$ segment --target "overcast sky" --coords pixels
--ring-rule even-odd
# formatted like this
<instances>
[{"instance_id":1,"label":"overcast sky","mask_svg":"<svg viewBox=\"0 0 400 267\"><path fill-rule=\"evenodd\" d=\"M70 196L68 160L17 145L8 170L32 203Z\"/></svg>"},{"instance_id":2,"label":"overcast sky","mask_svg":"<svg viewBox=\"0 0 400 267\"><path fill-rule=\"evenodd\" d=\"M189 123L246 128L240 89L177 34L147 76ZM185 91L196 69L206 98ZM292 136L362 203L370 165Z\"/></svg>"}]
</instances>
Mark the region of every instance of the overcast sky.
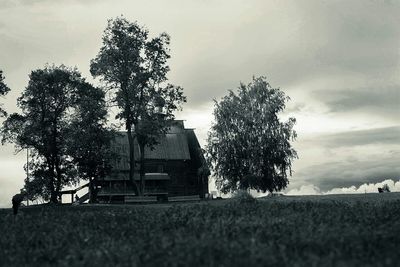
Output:
<instances>
[{"instance_id":1,"label":"overcast sky","mask_svg":"<svg viewBox=\"0 0 400 267\"><path fill-rule=\"evenodd\" d=\"M205 144L206 135L212 121L213 99L219 100L228 90L237 88L240 82L248 83L255 76L265 75L273 87L280 87L292 99L284 116L297 117L298 140L294 144L300 158L294 163L294 172L288 190L299 190L309 185L326 191L338 188L380 182L386 179L400 180L400 1L371 0L349 1L302 1L194 0L142 1L120 0L0 0L0 66L12 91L6 98L0 100L8 112L17 111L16 99L27 84L30 70L41 68L47 63L63 64L77 67L90 81L89 61L96 56L101 44L101 36L108 19L121 15L148 28L151 34L156 35L165 31L171 36L170 82L182 86L189 100L177 118L186 120L186 126L195 128L201 144ZM12 195L22 187L24 176L23 167L25 155L14 155L12 146L2 146L0 150L0 206L8 206Z\"/></svg>"}]
</instances>

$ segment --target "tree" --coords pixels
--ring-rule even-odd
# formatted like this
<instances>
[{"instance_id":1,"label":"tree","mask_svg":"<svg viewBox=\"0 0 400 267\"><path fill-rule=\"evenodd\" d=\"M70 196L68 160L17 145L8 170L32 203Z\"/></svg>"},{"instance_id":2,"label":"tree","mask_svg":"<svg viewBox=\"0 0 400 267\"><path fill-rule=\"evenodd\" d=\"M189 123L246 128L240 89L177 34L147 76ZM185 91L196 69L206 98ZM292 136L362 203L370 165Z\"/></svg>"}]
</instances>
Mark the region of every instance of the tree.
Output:
<instances>
[{"instance_id":1,"label":"tree","mask_svg":"<svg viewBox=\"0 0 400 267\"><path fill-rule=\"evenodd\" d=\"M4 81L3 71L1 69L0 72L0 96L3 97L10 91L10 88L8 87ZM2 106L0 103L0 118L3 117L5 117L7 114L5 110L1 108L3 107Z\"/></svg>"},{"instance_id":2,"label":"tree","mask_svg":"<svg viewBox=\"0 0 400 267\"><path fill-rule=\"evenodd\" d=\"M169 36L165 32L152 39L148 38L148 30L140 26L136 22L132 23L122 17L109 20L103 36L103 44L96 58L91 61L91 72L94 77L101 77L111 90L112 94L111 102L118 107L119 111L116 117L124 122L127 133L129 145L129 178L138 194L142 194L144 190L144 146L152 147L157 144L158 137L168 129L168 122L174 119L173 113L186 100L182 88L167 83L166 75L169 70L166 60L170 57L168 46L170 42ZM140 176L141 184L140 189L134 180L135 164L134 145L135 139L138 143L141 153ZM160 113L162 108L162 116Z\"/></svg>"},{"instance_id":3,"label":"tree","mask_svg":"<svg viewBox=\"0 0 400 267\"><path fill-rule=\"evenodd\" d=\"M3 124L3 142L10 142L15 144L17 150L29 148L31 152L30 161L28 165L31 175L26 181L25 188L31 197L40 195L54 203L58 202L62 186L76 184L79 180L75 163L79 161L77 152L71 156L71 144L83 139L86 143L90 137L84 136L77 137L71 133L78 122L78 118L89 117L97 112L103 112L101 109L97 111L98 106L92 105L93 101L97 101L101 94L94 97L98 91L84 80L78 71L64 66L47 66L43 69L39 69L31 72L29 83L22 95L18 98L17 103L22 112L11 114ZM85 103L89 101L94 109L89 111ZM94 115L93 121L100 120L102 115ZM102 124L96 125L101 128ZM71 137L76 139L71 141Z\"/></svg>"},{"instance_id":4,"label":"tree","mask_svg":"<svg viewBox=\"0 0 400 267\"><path fill-rule=\"evenodd\" d=\"M44 162L34 149L30 149L30 159L28 163L24 166L25 170L29 168L30 175L25 178L24 185L21 191L24 192L28 200L32 201L36 200L41 199L45 201L49 201L51 197L50 189L48 185L51 178L49 176L49 172Z\"/></svg>"},{"instance_id":5,"label":"tree","mask_svg":"<svg viewBox=\"0 0 400 267\"><path fill-rule=\"evenodd\" d=\"M94 87L87 83L83 83L78 89L75 101L76 109L72 115L70 124L67 130L68 134L67 154L72 157L72 162L77 165L78 173L80 178L89 181L90 195L90 203L96 200L96 195L95 185L98 178L103 177L110 172L111 168L110 163L112 157L114 156L110 148L111 141L115 134L113 130L107 127L107 110L105 100L105 95L102 89Z\"/></svg>"},{"instance_id":6,"label":"tree","mask_svg":"<svg viewBox=\"0 0 400 267\"><path fill-rule=\"evenodd\" d=\"M264 77L254 78L252 82L247 85L241 84L236 93L232 91L219 102L215 101L214 116L215 120L208 135L207 157L217 178L216 183L218 188L225 193L239 189L252 189L271 192L283 190L288 184L288 173L292 176L292 162L298 155L289 142L296 138L296 133L293 129L295 118L290 118L285 122L281 122L278 115L285 109L286 102L290 99L278 88L272 88Z\"/></svg>"}]
</instances>

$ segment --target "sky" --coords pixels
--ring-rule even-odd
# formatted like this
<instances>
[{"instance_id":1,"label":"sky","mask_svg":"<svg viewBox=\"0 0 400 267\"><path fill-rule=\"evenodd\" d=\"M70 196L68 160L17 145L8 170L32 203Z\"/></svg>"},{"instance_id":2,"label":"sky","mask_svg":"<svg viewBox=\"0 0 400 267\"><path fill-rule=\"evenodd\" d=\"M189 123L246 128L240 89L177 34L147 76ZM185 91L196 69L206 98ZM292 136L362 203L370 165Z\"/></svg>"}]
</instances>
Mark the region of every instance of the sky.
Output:
<instances>
[{"instance_id":1,"label":"sky","mask_svg":"<svg viewBox=\"0 0 400 267\"><path fill-rule=\"evenodd\" d=\"M299 194L317 192L345 192L358 190L362 186L375 185L387 179L395 187L400 178L400 29L400 2L385 0L336 1L310 0L224 0L155 0L143 1L121 0L0 0L0 66L12 91L0 101L9 113L18 111L15 101L27 85L29 73L34 69L43 68L46 63L76 66L88 80L94 82L89 73L90 60L96 56L101 45L101 37L108 19L121 15L148 28L153 37L165 31L171 36L170 82L183 87L188 101L177 115L177 119L184 119L186 127L195 128L201 144L205 145L208 131L213 120L214 99L218 100L230 90L236 90L240 83L249 83L253 76L265 76L272 86L281 88L291 99L282 118L296 117L298 138L293 144L299 155L293 166L294 172L286 192ZM23 169L26 156L25 152L15 155L13 146L0 146L0 206L9 206L10 199L22 186L25 175Z\"/></svg>"}]
</instances>

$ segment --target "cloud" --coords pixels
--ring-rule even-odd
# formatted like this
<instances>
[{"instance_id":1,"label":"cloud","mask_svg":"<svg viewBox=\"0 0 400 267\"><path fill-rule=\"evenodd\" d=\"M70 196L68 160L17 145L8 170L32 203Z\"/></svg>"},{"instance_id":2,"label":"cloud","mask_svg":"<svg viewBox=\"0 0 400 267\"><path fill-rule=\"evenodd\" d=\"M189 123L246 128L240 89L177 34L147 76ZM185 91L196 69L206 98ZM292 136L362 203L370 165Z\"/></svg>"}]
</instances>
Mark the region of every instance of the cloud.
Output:
<instances>
[{"instance_id":1,"label":"cloud","mask_svg":"<svg viewBox=\"0 0 400 267\"><path fill-rule=\"evenodd\" d=\"M396 145L400 145L400 126L393 126L391 127L375 128L363 130L358 130L341 132L333 134L320 135L319 137L315 137L311 139L306 140L306 142L313 142L318 143L330 148L348 147L355 146L362 146L374 144Z\"/></svg>"},{"instance_id":2,"label":"cloud","mask_svg":"<svg viewBox=\"0 0 400 267\"><path fill-rule=\"evenodd\" d=\"M45 5L54 4L54 1L50 0L2 0L0 3L0 7L1 9L10 8L14 8L20 6L24 6ZM71 4L72 3L86 4L84 5L92 4L96 2L100 2L100 0L60 0L54 5L58 5L67 3Z\"/></svg>"},{"instance_id":3,"label":"cloud","mask_svg":"<svg viewBox=\"0 0 400 267\"><path fill-rule=\"evenodd\" d=\"M286 195L320 195L321 193L321 191L317 186L310 184L306 185L303 185L299 188L293 189L284 194Z\"/></svg>"},{"instance_id":4,"label":"cloud","mask_svg":"<svg viewBox=\"0 0 400 267\"><path fill-rule=\"evenodd\" d=\"M307 107L305 103L299 102L297 103L289 102L285 110L284 109L285 114L288 114L297 112L301 112L307 109Z\"/></svg>"},{"instance_id":5,"label":"cloud","mask_svg":"<svg viewBox=\"0 0 400 267\"><path fill-rule=\"evenodd\" d=\"M315 62L319 62L323 67L331 67L332 72L339 68L354 73L368 73L381 74L379 73L374 73L377 69L398 68L398 50L400 29L396 26L400 20L398 14L400 7L399 3L391 4L385 3L381 1L365 1L337 2L306 1L298 4L298 10L304 14L304 18L303 25L308 28L306 32L314 37L310 40L316 44Z\"/></svg>"},{"instance_id":6,"label":"cloud","mask_svg":"<svg viewBox=\"0 0 400 267\"><path fill-rule=\"evenodd\" d=\"M382 188L384 184L388 185L391 192L400 192L400 180L385 179L387 180L375 183L365 183L359 186L358 187L354 185L347 187L343 187L333 188L327 191L322 191L319 187L312 184L304 185L298 188L292 189L285 193L285 195L317 195L340 194L351 194L374 193L378 193L378 188Z\"/></svg>"},{"instance_id":7,"label":"cloud","mask_svg":"<svg viewBox=\"0 0 400 267\"><path fill-rule=\"evenodd\" d=\"M304 183L309 183L314 184L323 190L329 190L329 189L343 186L347 187L353 185L359 185L367 182L369 183L373 182L374 183L386 178L391 179L396 179L400 178L400 168L398 155L392 158L388 152L389 155L384 155L380 154L376 155L369 155L370 159L345 158L341 161L326 162L321 164L313 165L306 167L294 175Z\"/></svg>"},{"instance_id":8,"label":"cloud","mask_svg":"<svg viewBox=\"0 0 400 267\"><path fill-rule=\"evenodd\" d=\"M313 135L300 139L299 143L294 144L299 154L299 160L295 162L294 168L295 172L291 180L291 188L299 187L303 184L313 184L324 190L336 187L359 185L368 182L378 182L385 178L392 179L396 179L400 177L400 126L393 126L391 127L373 128L369 129L337 132L338 133Z\"/></svg>"},{"instance_id":9,"label":"cloud","mask_svg":"<svg viewBox=\"0 0 400 267\"><path fill-rule=\"evenodd\" d=\"M384 85L380 87L349 89L322 90L314 92L314 95L328 106L330 112L350 112L355 111L377 115L387 116L396 118L400 118L400 85L386 86Z\"/></svg>"},{"instance_id":10,"label":"cloud","mask_svg":"<svg viewBox=\"0 0 400 267\"><path fill-rule=\"evenodd\" d=\"M9 68L19 68L27 62L63 62L67 64L77 64L82 71L86 71L89 60L95 56L101 41L101 33L105 26L107 19L123 13L129 20L136 20L147 25L151 33L166 31L171 34L171 77L173 82L184 87L191 107L199 107L214 98L218 99L227 93L227 89L235 89L240 81L248 83L253 75L265 75L274 87L290 88L290 90L304 90L300 84L319 79L330 85L329 80L340 78L336 84L340 89L346 86L349 77L361 75L360 80L367 81L379 74L382 80L386 82L388 77L398 73L398 45L400 33L397 16L400 6L395 3L391 5L379 2L370 2L366 5L364 1L340 2L298 1L280 1L276 2L256 1L249 2L233 1L226 3L215 1L168 1L168 4L156 1L137 5L131 1L119 1L117 6L109 1L53 1L45 0L23 1L5 1L5 3L17 3L13 10L0 13L8 29L7 34L2 36L4 51L8 51L1 60ZM305 94L318 88L310 87L305 90Z\"/></svg>"},{"instance_id":11,"label":"cloud","mask_svg":"<svg viewBox=\"0 0 400 267\"><path fill-rule=\"evenodd\" d=\"M388 185L391 192L400 192L400 181L396 181L389 179L388 179L378 183L365 183L356 188L356 186L336 188L330 190L326 192L323 193L326 194L336 194L367 193L376 193L378 192L378 188L382 188L384 184Z\"/></svg>"},{"instance_id":12,"label":"cloud","mask_svg":"<svg viewBox=\"0 0 400 267\"><path fill-rule=\"evenodd\" d=\"M5 1L1 1L0 4L0 10L2 10L16 6L16 3L10 0L3 0Z\"/></svg>"},{"instance_id":13,"label":"cloud","mask_svg":"<svg viewBox=\"0 0 400 267\"><path fill-rule=\"evenodd\" d=\"M186 33L187 45L176 50L175 54L190 60L190 64L180 69L183 85L189 89L188 94L192 105L200 105L211 98L218 98L227 93L227 89L235 89L241 81L247 83L253 75L265 75L274 87L281 87L290 91L300 90L306 95L313 90L329 90L332 85L339 89L345 88L354 83L358 86L364 86L374 80L378 90L398 80L399 61L398 50L400 39L400 31L397 26L400 22L397 15L400 11L399 4L388 5L381 2L369 2L367 6L363 1L342 2L300 1L280 1L273 4L261 2L245 5L234 4L228 13L212 0L209 7L219 11L218 20L213 12L207 12L208 19L204 21L201 29L193 25L196 33ZM315 80L321 80L321 86L308 86L309 82Z\"/></svg>"}]
</instances>

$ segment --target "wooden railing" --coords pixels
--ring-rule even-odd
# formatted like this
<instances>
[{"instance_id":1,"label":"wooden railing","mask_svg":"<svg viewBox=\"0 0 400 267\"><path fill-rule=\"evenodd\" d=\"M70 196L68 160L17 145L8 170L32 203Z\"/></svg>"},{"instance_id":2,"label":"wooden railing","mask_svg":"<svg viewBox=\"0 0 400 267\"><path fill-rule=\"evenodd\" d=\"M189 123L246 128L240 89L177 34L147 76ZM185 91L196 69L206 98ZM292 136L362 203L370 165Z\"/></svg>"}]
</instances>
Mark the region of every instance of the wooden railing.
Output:
<instances>
[{"instance_id":1,"label":"wooden railing","mask_svg":"<svg viewBox=\"0 0 400 267\"><path fill-rule=\"evenodd\" d=\"M71 203L74 203L74 195L79 191L86 187L89 187L89 183L87 183L83 185L76 188L72 190L65 190L60 192L60 194L61 196L67 194L71 194Z\"/></svg>"}]
</instances>

